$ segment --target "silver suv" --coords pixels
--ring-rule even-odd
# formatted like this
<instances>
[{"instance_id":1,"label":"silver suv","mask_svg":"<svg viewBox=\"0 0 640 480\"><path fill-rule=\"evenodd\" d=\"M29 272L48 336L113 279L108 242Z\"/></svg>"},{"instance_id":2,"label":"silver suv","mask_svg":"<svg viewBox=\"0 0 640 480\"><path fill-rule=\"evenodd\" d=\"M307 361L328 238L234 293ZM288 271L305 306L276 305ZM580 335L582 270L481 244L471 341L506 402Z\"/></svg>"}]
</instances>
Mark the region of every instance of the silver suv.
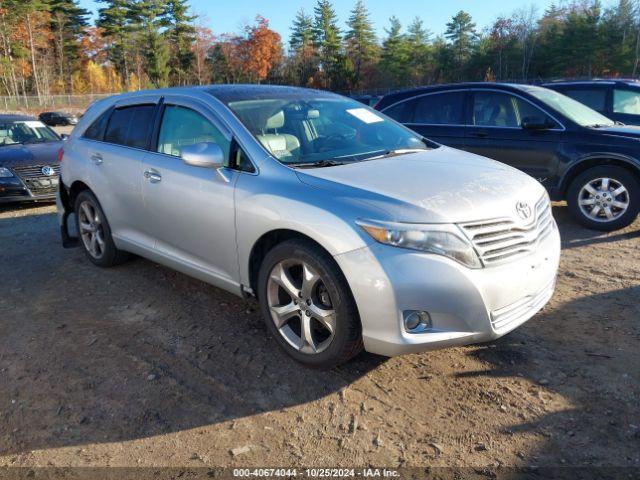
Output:
<instances>
[{"instance_id":1,"label":"silver suv","mask_svg":"<svg viewBox=\"0 0 640 480\"><path fill-rule=\"evenodd\" d=\"M265 86L214 86L138 92L108 98L91 105L63 148L58 206L64 245L81 244L92 263L105 268L121 262L132 252L242 296L257 297L268 330L288 355L309 366L327 368L348 360L363 349L382 355L394 355L494 339L516 328L542 308L553 293L560 252L559 236L545 189L533 179L504 164L435 144L360 103L331 93L296 88ZM68 215L75 214L78 236L68 234Z\"/></svg>"}]
</instances>

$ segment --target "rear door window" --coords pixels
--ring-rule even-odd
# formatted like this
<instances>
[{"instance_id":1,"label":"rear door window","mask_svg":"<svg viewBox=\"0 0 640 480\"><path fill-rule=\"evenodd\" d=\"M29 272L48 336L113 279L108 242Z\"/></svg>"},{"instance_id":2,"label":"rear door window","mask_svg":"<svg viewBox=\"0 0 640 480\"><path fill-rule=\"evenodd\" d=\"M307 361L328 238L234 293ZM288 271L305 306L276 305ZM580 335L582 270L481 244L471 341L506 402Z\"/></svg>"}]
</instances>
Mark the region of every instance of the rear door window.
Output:
<instances>
[{"instance_id":1,"label":"rear door window","mask_svg":"<svg viewBox=\"0 0 640 480\"><path fill-rule=\"evenodd\" d=\"M114 110L109 120L104 137L104 141L109 143L136 148L146 149L149 142L150 133L152 126L156 105L152 104L145 104L125 107Z\"/></svg>"},{"instance_id":2,"label":"rear door window","mask_svg":"<svg viewBox=\"0 0 640 480\"><path fill-rule=\"evenodd\" d=\"M463 109L465 94L464 90L457 92L451 92L432 94L420 97L410 101L413 103L413 119L412 123L418 124L437 125L464 125L463 113Z\"/></svg>"}]
</instances>

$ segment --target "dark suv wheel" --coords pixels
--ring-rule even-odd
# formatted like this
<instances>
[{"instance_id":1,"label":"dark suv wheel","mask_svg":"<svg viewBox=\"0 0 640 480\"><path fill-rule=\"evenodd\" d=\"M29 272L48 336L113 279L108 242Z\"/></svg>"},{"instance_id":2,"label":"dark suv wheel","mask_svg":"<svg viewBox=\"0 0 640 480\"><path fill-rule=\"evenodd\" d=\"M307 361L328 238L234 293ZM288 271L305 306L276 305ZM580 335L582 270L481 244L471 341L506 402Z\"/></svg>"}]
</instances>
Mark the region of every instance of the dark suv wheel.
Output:
<instances>
[{"instance_id":1,"label":"dark suv wheel","mask_svg":"<svg viewBox=\"0 0 640 480\"><path fill-rule=\"evenodd\" d=\"M568 207L573 216L584 225L589 228L606 231L611 231L625 227L632 223L637 216L640 206L640 189L637 178L629 171L619 166L599 166L591 168L580 174L572 181L567 192L567 201Z\"/></svg>"},{"instance_id":2,"label":"dark suv wheel","mask_svg":"<svg viewBox=\"0 0 640 480\"><path fill-rule=\"evenodd\" d=\"M356 305L347 282L335 261L322 249L310 241L294 239L279 244L267 254L261 265L258 281L258 298L263 316L268 329L279 344L294 359L308 366L318 368L330 368L346 362L362 350L361 326Z\"/></svg>"}]
</instances>

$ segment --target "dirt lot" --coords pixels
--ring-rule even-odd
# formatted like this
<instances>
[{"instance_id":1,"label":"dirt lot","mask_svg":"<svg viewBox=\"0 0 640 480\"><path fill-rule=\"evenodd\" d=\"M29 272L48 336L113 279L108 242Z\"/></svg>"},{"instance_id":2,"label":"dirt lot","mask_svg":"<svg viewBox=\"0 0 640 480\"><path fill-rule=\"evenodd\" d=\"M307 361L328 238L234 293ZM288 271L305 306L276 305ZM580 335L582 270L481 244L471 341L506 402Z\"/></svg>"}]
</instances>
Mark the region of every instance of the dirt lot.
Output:
<instances>
[{"instance_id":1,"label":"dirt lot","mask_svg":"<svg viewBox=\"0 0 640 480\"><path fill-rule=\"evenodd\" d=\"M0 209L0 465L29 466L343 466L403 466L594 465L640 466L640 220L624 231L604 235L578 228L568 219L565 207L554 208L563 236L563 256L556 294L545 310L517 331L494 343L388 359L364 354L348 365L329 372L310 371L290 361L267 336L255 307L222 291L142 259L105 271L91 265L80 250L61 249L53 206Z\"/></svg>"}]
</instances>

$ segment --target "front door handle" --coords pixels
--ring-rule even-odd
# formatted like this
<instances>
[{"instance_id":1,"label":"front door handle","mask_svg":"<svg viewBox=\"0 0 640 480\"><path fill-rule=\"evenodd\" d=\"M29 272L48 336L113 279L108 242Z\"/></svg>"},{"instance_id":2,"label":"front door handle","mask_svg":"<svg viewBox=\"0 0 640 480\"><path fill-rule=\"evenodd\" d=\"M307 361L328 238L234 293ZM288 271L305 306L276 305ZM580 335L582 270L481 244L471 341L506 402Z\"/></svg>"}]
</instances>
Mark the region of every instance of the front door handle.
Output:
<instances>
[{"instance_id":1,"label":"front door handle","mask_svg":"<svg viewBox=\"0 0 640 480\"><path fill-rule=\"evenodd\" d=\"M162 176L159 172L152 169L150 169L144 171L144 177L150 181L150 183L157 183L161 181L162 180Z\"/></svg>"},{"instance_id":2,"label":"front door handle","mask_svg":"<svg viewBox=\"0 0 640 480\"><path fill-rule=\"evenodd\" d=\"M101 154L99 153L95 153L90 156L91 160L94 164L99 165L103 163L103 158Z\"/></svg>"}]
</instances>

